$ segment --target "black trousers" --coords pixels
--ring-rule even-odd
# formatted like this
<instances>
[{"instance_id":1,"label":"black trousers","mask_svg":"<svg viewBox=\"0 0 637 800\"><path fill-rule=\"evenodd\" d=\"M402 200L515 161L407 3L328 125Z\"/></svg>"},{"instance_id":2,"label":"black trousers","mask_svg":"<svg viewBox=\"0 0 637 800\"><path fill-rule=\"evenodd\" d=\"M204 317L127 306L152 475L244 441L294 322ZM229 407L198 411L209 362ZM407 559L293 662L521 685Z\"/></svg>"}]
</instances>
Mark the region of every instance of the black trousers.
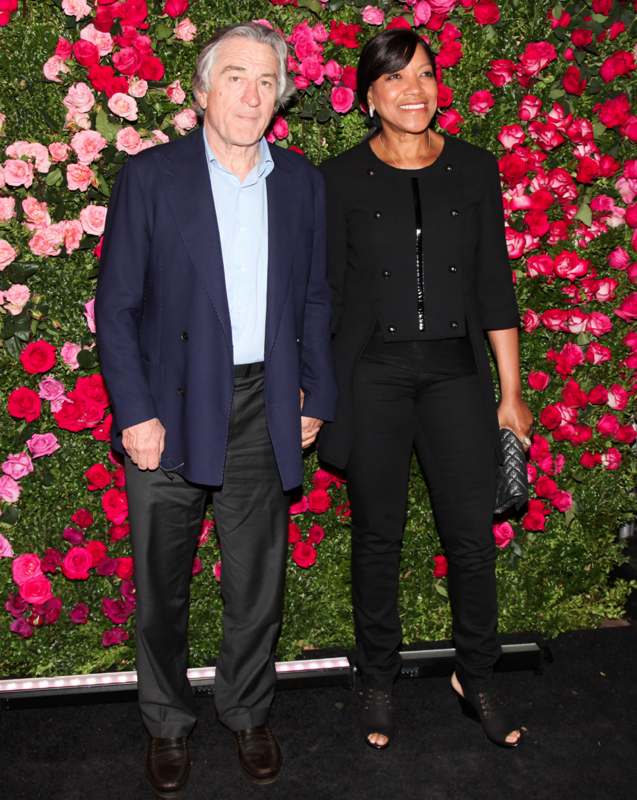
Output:
<instances>
[{"instance_id":1,"label":"black trousers","mask_svg":"<svg viewBox=\"0 0 637 800\"><path fill-rule=\"evenodd\" d=\"M495 494L496 460L476 373L462 368L448 374L428 372L428 358L418 358L418 347L391 352L392 345L376 345L362 355L354 375L355 441L346 471L352 512L352 587L358 663L367 684L389 687L400 671L401 627L398 606L400 554L407 507L410 461L414 446L428 486L437 529L448 561L448 586L458 663L471 678L487 678L500 653L496 638L497 612L494 541L491 527Z\"/></svg>"},{"instance_id":2,"label":"black trousers","mask_svg":"<svg viewBox=\"0 0 637 800\"><path fill-rule=\"evenodd\" d=\"M236 377L223 487L211 489L222 560L223 638L216 666L215 701L220 720L233 731L264 724L273 698L275 684L274 649L280 628L287 543L289 498L282 490L264 414L263 372L260 368L254 376ZM140 471L127 457L126 470L136 586L136 637L139 702L143 720L152 737L186 737L196 721L190 686L186 676L189 592L192 564L210 487L193 484L174 472Z\"/></svg>"}]
</instances>

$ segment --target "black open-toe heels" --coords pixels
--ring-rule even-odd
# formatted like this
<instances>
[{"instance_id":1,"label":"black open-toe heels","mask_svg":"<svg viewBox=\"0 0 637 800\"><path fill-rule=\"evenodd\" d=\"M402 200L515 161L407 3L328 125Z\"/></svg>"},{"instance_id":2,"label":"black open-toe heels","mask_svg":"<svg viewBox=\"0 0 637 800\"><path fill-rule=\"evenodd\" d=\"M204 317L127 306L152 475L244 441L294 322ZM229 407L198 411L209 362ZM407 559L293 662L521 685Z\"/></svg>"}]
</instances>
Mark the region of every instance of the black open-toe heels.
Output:
<instances>
[{"instance_id":1,"label":"black open-toe heels","mask_svg":"<svg viewBox=\"0 0 637 800\"><path fill-rule=\"evenodd\" d=\"M479 684L457 670L452 677L452 688L458 699L462 710L465 715L475 721L479 722L485 734L493 743L506 748L514 748L518 746L522 738L523 728L512 721L496 692L491 680ZM517 731L519 735L517 741L512 742L507 741L507 737ZM454 675L462 691L462 695L453 683Z\"/></svg>"},{"instance_id":2,"label":"black open-toe heels","mask_svg":"<svg viewBox=\"0 0 637 800\"><path fill-rule=\"evenodd\" d=\"M391 690L362 686L357 692L359 722L366 744L376 750L384 750L389 746L394 730L392 695ZM382 744L370 741L369 736L374 733L380 734L388 739Z\"/></svg>"}]
</instances>

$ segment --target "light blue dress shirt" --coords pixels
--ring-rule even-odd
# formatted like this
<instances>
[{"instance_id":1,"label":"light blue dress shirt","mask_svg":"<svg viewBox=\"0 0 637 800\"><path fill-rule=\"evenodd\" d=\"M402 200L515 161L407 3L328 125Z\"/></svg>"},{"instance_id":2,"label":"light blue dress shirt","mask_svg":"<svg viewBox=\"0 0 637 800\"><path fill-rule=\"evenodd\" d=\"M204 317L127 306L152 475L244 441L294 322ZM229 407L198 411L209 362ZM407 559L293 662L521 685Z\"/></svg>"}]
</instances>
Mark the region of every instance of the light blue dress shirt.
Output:
<instances>
[{"instance_id":1,"label":"light blue dress shirt","mask_svg":"<svg viewBox=\"0 0 637 800\"><path fill-rule=\"evenodd\" d=\"M266 177L275 168L265 137L259 141L259 161L243 181L226 169L215 156L202 129L221 245L227 295L232 331L233 355L235 365L264 361L268 257L268 219Z\"/></svg>"}]
</instances>

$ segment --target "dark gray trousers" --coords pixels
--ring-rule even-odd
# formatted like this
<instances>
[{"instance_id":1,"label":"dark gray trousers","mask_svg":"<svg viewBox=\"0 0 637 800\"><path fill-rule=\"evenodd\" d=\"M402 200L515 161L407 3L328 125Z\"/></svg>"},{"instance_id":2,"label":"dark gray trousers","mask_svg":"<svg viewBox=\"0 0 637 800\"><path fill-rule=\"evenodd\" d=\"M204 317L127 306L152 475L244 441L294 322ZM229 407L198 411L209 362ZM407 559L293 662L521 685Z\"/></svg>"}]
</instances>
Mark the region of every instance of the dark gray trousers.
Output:
<instances>
[{"instance_id":1,"label":"dark gray trousers","mask_svg":"<svg viewBox=\"0 0 637 800\"><path fill-rule=\"evenodd\" d=\"M126 470L136 587L136 638L139 703L144 722L152 737L176 737L188 735L196 721L191 689L186 675L189 591L192 563L210 488L222 557L223 638L216 666L215 698L219 719L233 731L264 724L275 692L274 649L280 629L286 556L289 498L282 490L265 419L262 369L256 376L236 377L223 487L195 485L174 472L141 471L126 457Z\"/></svg>"}]
</instances>

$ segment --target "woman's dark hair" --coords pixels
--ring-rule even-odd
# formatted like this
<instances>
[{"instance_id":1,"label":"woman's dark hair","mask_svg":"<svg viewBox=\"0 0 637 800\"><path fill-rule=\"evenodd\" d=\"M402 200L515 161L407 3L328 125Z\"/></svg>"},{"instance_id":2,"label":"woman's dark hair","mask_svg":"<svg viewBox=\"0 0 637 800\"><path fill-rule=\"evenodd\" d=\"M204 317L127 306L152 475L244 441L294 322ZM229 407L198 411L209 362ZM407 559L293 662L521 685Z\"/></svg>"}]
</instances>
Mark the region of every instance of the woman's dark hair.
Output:
<instances>
[{"instance_id":1,"label":"woman's dark hair","mask_svg":"<svg viewBox=\"0 0 637 800\"><path fill-rule=\"evenodd\" d=\"M383 32L375 36L366 43L360 55L357 71L357 93L360 104L367 109L367 96L370 85L382 75L399 71L409 64L418 46L422 46L431 62L432 68L435 74L435 56L429 45L416 33L412 30L402 29L392 29Z\"/></svg>"}]
</instances>

